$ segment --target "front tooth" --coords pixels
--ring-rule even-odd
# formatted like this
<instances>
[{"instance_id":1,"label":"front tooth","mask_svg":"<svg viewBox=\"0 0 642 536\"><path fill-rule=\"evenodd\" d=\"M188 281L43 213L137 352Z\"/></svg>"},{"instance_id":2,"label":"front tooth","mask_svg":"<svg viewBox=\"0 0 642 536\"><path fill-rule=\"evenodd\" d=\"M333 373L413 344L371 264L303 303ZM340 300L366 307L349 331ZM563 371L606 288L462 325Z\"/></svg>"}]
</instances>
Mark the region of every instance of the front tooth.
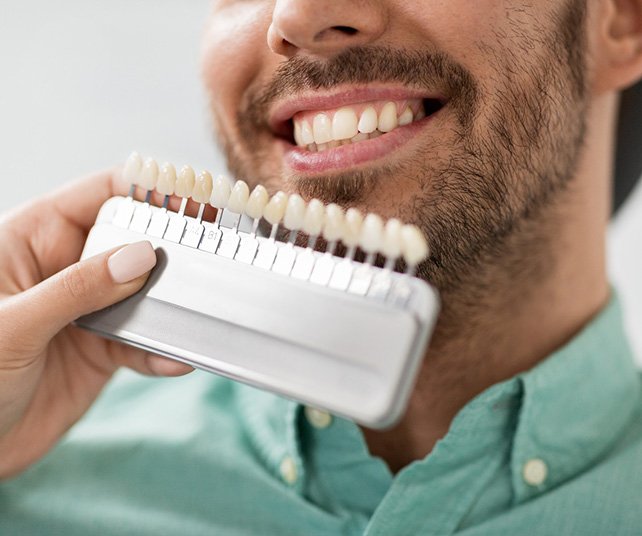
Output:
<instances>
[{"instance_id":1,"label":"front tooth","mask_svg":"<svg viewBox=\"0 0 642 536\"><path fill-rule=\"evenodd\" d=\"M315 141L312 128L307 120L302 120L300 123L300 129L301 141L302 145L309 145L315 143Z\"/></svg>"},{"instance_id":2,"label":"front tooth","mask_svg":"<svg viewBox=\"0 0 642 536\"><path fill-rule=\"evenodd\" d=\"M147 190L152 190L155 188L158 178L158 173L159 171L157 162L152 158L147 158L144 163L140 174L139 185L143 188Z\"/></svg>"},{"instance_id":3,"label":"front tooth","mask_svg":"<svg viewBox=\"0 0 642 536\"><path fill-rule=\"evenodd\" d=\"M403 113L399 116L398 121L398 125L403 126L412 123L413 121L414 116L412 111L410 107L406 107Z\"/></svg>"},{"instance_id":4,"label":"front tooth","mask_svg":"<svg viewBox=\"0 0 642 536\"><path fill-rule=\"evenodd\" d=\"M181 168L175 186L175 194L181 197L186 198L190 197L193 191L195 182L195 174L193 169L188 165L186 165Z\"/></svg>"},{"instance_id":5,"label":"front tooth","mask_svg":"<svg viewBox=\"0 0 642 536\"><path fill-rule=\"evenodd\" d=\"M303 222L306 209L306 204L302 197L298 194L294 194L289 196L283 220L283 223L286 228L294 231L298 230L303 226Z\"/></svg>"},{"instance_id":6,"label":"front tooth","mask_svg":"<svg viewBox=\"0 0 642 536\"><path fill-rule=\"evenodd\" d=\"M296 145L299 146L303 145L301 137L301 127L299 122L298 121L294 121L294 127L293 134L294 140Z\"/></svg>"},{"instance_id":7,"label":"front tooth","mask_svg":"<svg viewBox=\"0 0 642 536\"><path fill-rule=\"evenodd\" d=\"M350 139L358 133L357 122L357 116L353 109L346 107L338 110L334 115L332 123L332 138L335 140L339 140Z\"/></svg>"},{"instance_id":8,"label":"front tooth","mask_svg":"<svg viewBox=\"0 0 642 536\"><path fill-rule=\"evenodd\" d=\"M172 195L174 192L176 180L176 171L174 166L170 162L165 162L161 167L159 171L158 180L156 186L156 190L163 195Z\"/></svg>"},{"instance_id":9,"label":"front tooth","mask_svg":"<svg viewBox=\"0 0 642 536\"><path fill-rule=\"evenodd\" d=\"M329 142L332 138L332 126L329 118L325 113L320 113L315 116L313 122L313 132L314 140L317 145Z\"/></svg>"},{"instance_id":10,"label":"front tooth","mask_svg":"<svg viewBox=\"0 0 642 536\"><path fill-rule=\"evenodd\" d=\"M141 155L135 151L130 154L123 167L123 176L124 180L131 184L135 184L138 182L143 163Z\"/></svg>"},{"instance_id":11,"label":"front tooth","mask_svg":"<svg viewBox=\"0 0 642 536\"><path fill-rule=\"evenodd\" d=\"M274 194L265 207L263 216L267 222L273 225L279 224L284 215L288 199L288 195L281 191L279 191L275 194Z\"/></svg>"},{"instance_id":12,"label":"front tooth","mask_svg":"<svg viewBox=\"0 0 642 536\"><path fill-rule=\"evenodd\" d=\"M266 205L267 205L269 198L267 190L261 185L257 185L253 190L249 197L245 208L245 212L250 218L257 219L261 218Z\"/></svg>"},{"instance_id":13,"label":"front tooth","mask_svg":"<svg viewBox=\"0 0 642 536\"><path fill-rule=\"evenodd\" d=\"M192 198L199 203L208 203L212 193L213 183L212 175L206 170L202 170L199 174L196 180L192 195Z\"/></svg>"},{"instance_id":14,"label":"front tooth","mask_svg":"<svg viewBox=\"0 0 642 536\"><path fill-rule=\"evenodd\" d=\"M360 132L351 139L350 141L353 143L366 140L369 139L369 134Z\"/></svg>"},{"instance_id":15,"label":"front tooth","mask_svg":"<svg viewBox=\"0 0 642 536\"><path fill-rule=\"evenodd\" d=\"M377 113L374 107L370 106L363 111L358 123L358 132L368 134L376 130L378 122Z\"/></svg>"},{"instance_id":16,"label":"front tooth","mask_svg":"<svg viewBox=\"0 0 642 536\"><path fill-rule=\"evenodd\" d=\"M381 250L383 255L390 259L396 259L401 255L402 247L401 240L402 242L401 235L402 223L397 218L392 218L387 221L385 225Z\"/></svg>"},{"instance_id":17,"label":"front tooth","mask_svg":"<svg viewBox=\"0 0 642 536\"><path fill-rule=\"evenodd\" d=\"M364 251L369 254L376 253L380 248L382 244L383 234L383 221L377 214L369 213L365 218L362 225L359 244L361 248Z\"/></svg>"},{"instance_id":18,"label":"front tooth","mask_svg":"<svg viewBox=\"0 0 642 536\"><path fill-rule=\"evenodd\" d=\"M323 227L323 237L329 242L334 242L342 237L344 226L344 214L342 208L333 203L328 205L327 206L325 212L325 219Z\"/></svg>"},{"instance_id":19,"label":"front tooth","mask_svg":"<svg viewBox=\"0 0 642 536\"><path fill-rule=\"evenodd\" d=\"M379 116L377 128L380 132L386 133L391 131L398 126L397 115L397 108L395 102L389 102L384 105Z\"/></svg>"},{"instance_id":20,"label":"front tooth","mask_svg":"<svg viewBox=\"0 0 642 536\"><path fill-rule=\"evenodd\" d=\"M414 225L404 225L401 229L401 237L402 251L404 259L409 266L415 266L428 257L429 249L425 237L419 228Z\"/></svg>"},{"instance_id":21,"label":"front tooth","mask_svg":"<svg viewBox=\"0 0 642 536\"><path fill-rule=\"evenodd\" d=\"M313 199L308 203L304 217L303 226L302 228L304 232L310 236L314 237L319 235L322 229L325 213L325 207L323 203L317 199Z\"/></svg>"},{"instance_id":22,"label":"front tooth","mask_svg":"<svg viewBox=\"0 0 642 536\"><path fill-rule=\"evenodd\" d=\"M225 209L227 206L231 191L230 181L222 175L220 175L214 180L212 192L209 203L217 209Z\"/></svg>"},{"instance_id":23,"label":"front tooth","mask_svg":"<svg viewBox=\"0 0 642 536\"><path fill-rule=\"evenodd\" d=\"M353 247L358 245L363 221L363 215L358 209L350 208L345 212L345 221L344 232L342 238L342 242L349 247Z\"/></svg>"},{"instance_id":24,"label":"front tooth","mask_svg":"<svg viewBox=\"0 0 642 536\"><path fill-rule=\"evenodd\" d=\"M239 214L243 213L249 197L249 188L246 182L242 180L237 180L232 189L230 195L227 208L232 212Z\"/></svg>"}]
</instances>

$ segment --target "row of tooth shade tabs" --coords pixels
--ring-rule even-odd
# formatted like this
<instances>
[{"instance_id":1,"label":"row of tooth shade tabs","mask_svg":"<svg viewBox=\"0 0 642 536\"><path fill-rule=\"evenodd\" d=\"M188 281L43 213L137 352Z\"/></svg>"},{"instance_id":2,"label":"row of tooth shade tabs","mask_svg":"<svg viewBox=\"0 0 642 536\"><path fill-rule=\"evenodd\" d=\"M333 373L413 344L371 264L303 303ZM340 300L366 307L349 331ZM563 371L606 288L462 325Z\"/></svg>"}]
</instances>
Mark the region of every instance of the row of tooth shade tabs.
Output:
<instances>
[{"instance_id":1,"label":"row of tooth shade tabs","mask_svg":"<svg viewBox=\"0 0 642 536\"><path fill-rule=\"evenodd\" d=\"M152 158L144 159L136 151L128 157L123 170L123 176L126 181L149 192L155 190L167 198L173 194L186 200L190 198L203 205L210 204L220 211L227 210L236 214L245 214L255 221L254 231L262 217L273 226L273 238L279 225L294 233L301 231L309 236L309 247L314 247L315 240L321 236L327 241L331 252L339 240L347 247L350 257L358 246L371 258L378 253L386 257L389 268L401 256L411 270L428 257L428 245L422 232L415 225L403 224L397 219L393 218L384 222L378 215L371 213L364 215L354 207L344 210L336 204L325 205L315 198L307 202L300 196L279 191L271 197L262 185L257 185L251 192L245 180L237 180L232 186L228 179L221 175L215 178L206 169L196 174L191 166L185 165L178 172L170 162L160 165Z\"/></svg>"}]
</instances>

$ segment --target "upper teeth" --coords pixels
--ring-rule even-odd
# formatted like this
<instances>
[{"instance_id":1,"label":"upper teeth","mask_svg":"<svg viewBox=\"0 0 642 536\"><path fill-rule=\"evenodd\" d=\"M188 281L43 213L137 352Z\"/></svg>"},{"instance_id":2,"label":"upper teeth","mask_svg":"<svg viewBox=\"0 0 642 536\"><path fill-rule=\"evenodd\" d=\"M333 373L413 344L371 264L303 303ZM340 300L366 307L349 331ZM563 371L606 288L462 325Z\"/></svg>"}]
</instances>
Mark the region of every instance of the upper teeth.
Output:
<instances>
[{"instance_id":1,"label":"upper teeth","mask_svg":"<svg viewBox=\"0 0 642 536\"><path fill-rule=\"evenodd\" d=\"M425 116L420 98L408 101L398 102L390 101L343 107L336 110L311 113L307 112L298 113L293 119L294 131L294 140L298 146L306 146L311 150L321 150L338 146L346 143L357 142L389 132L400 126L404 126Z\"/></svg>"}]
</instances>

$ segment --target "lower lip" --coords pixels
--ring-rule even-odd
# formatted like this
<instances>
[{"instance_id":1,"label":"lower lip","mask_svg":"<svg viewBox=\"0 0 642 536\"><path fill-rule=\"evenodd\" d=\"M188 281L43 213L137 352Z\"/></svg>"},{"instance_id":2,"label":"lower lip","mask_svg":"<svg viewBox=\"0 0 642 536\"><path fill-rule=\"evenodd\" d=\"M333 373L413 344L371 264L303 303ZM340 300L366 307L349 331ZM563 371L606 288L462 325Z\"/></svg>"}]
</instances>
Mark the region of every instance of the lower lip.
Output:
<instances>
[{"instance_id":1,"label":"lower lip","mask_svg":"<svg viewBox=\"0 0 642 536\"><path fill-rule=\"evenodd\" d=\"M374 139L359 142L341 146L320 152L313 152L301 147L296 146L286 141L281 141L284 150L283 161L291 170L301 173L312 174L345 169L376 161L383 158L407 143L430 124L433 118L441 112L441 110L429 116L405 126L397 128Z\"/></svg>"}]
</instances>

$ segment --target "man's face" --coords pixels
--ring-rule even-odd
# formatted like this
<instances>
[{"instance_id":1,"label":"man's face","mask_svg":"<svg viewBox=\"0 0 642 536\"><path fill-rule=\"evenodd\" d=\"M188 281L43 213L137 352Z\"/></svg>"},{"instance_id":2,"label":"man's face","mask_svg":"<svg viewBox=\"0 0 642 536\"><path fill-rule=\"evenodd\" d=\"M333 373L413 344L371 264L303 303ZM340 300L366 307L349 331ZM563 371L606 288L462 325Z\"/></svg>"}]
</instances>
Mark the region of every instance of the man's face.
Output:
<instances>
[{"instance_id":1,"label":"man's face","mask_svg":"<svg viewBox=\"0 0 642 536\"><path fill-rule=\"evenodd\" d=\"M416 223L425 230L431 247L431 256L420 272L443 290L457 287L460 281L506 254L502 245L520 243L522 248L532 248L538 237L508 241L540 218L573 177L584 135L587 103L585 72L585 0L549 0L532 3L525 0L408 0L216 0L206 33L203 66L217 132L233 174L253 184L263 183L273 191L280 189Z\"/></svg>"}]
</instances>

